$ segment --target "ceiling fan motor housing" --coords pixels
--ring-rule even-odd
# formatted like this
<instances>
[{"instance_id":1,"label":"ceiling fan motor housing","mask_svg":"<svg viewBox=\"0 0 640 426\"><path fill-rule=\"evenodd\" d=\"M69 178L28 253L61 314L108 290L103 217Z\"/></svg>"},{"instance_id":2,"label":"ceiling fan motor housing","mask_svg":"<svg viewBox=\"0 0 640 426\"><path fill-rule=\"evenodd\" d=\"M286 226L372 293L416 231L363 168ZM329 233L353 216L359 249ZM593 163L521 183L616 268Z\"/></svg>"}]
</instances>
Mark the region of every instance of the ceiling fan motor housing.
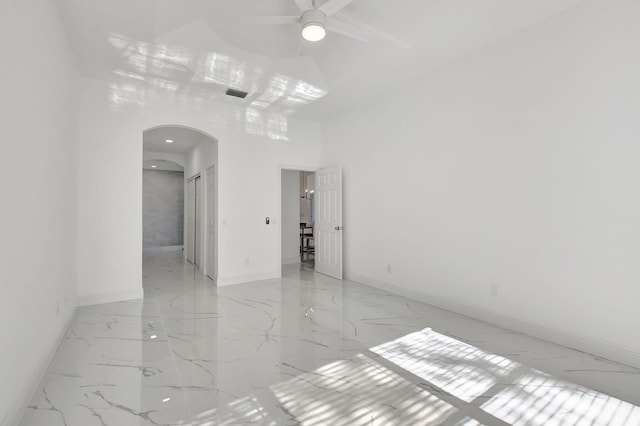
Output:
<instances>
[{"instance_id":1,"label":"ceiling fan motor housing","mask_svg":"<svg viewBox=\"0 0 640 426\"><path fill-rule=\"evenodd\" d=\"M322 11L315 9L305 10L301 16L300 20L303 28L309 25L316 25L325 26L326 16Z\"/></svg>"}]
</instances>

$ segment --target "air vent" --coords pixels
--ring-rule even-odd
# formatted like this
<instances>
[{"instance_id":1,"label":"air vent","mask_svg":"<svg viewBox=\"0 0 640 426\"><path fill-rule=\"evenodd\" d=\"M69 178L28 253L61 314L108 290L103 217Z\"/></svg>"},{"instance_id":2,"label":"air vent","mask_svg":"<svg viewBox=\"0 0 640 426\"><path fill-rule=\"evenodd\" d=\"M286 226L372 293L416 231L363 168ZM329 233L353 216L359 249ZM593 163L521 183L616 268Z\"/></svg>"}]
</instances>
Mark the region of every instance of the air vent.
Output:
<instances>
[{"instance_id":1,"label":"air vent","mask_svg":"<svg viewBox=\"0 0 640 426\"><path fill-rule=\"evenodd\" d=\"M243 98L244 99L248 94L248 92L246 92L239 90L229 88L225 93L226 95L239 98Z\"/></svg>"}]
</instances>

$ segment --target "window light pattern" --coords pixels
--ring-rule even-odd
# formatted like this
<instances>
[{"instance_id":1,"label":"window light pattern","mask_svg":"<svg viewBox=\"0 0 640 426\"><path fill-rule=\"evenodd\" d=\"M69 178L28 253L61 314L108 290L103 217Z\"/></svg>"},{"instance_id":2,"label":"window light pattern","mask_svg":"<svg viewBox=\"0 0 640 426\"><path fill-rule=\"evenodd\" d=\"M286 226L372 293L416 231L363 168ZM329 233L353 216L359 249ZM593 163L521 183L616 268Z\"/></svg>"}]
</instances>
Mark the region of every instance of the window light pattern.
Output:
<instances>
[{"instance_id":1,"label":"window light pattern","mask_svg":"<svg viewBox=\"0 0 640 426\"><path fill-rule=\"evenodd\" d=\"M212 124L219 128L241 131L253 135L266 136L275 140L288 140L288 115L324 97L328 91L307 81L277 72L269 60L240 52L229 53L219 52L192 52L182 46L172 46L133 40L118 34L110 34L109 43L118 51L122 58L113 71L116 80L110 86L109 102L114 110L141 108L154 102L184 105L202 112L216 111ZM246 91L250 93L246 100L231 100L223 94L229 88Z\"/></svg>"},{"instance_id":2,"label":"window light pattern","mask_svg":"<svg viewBox=\"0 0 640 426\"><path fill-rule=\"evenodd\" d=\"M410 382L362 354L358 354L351 359L338 361L280 384L272 386L273 393L284 409L303 425L323 425L330 424L335 426L362 425L417 424L438 424L455 412L456 408Z\"/></svg>"},{"instance_id":3,"label":"window light pattern","mask_svg":"<svg viewBox=\"0 0 640 426\"><path fill-rule=\"evenodd\" d=\"M500 380L520 365L499 355L491 354L452 338L427 329L416 333L412 333L394 341L372 348L371 350L408 371L428 381L443 390L466 402L470 402L482 395Z\"/></svg>"},{"instance_id":4,"label":"window light pattern","mask_svg":"<svg viewBox=\"0 0 640 426\"><path fill-rule=\"evenodd\" d=\"M476 426L488 424L535 426L579 426L640 425L640 407L596 391L555 377L433 331L425 329L372 348L349 359L336 361L263 389L222 407L203 412L191 421L179 423L183 425L225 425L255 423L267 425L296 424L315 426L326 425L339 426L443 424L454 426Z\"/></svg>"},{"instance_id":5,"label":"window light pattern","mask_svg":"<svg viewBox=\"0 0 640 426\"><path fill-rule=\"evenodd\" d=\"M506 386L482 406L483 410L511 424L518 425L570 426L579 425L602 426L617 425L640 425L640 407L628 403L599 392L565 381L553 377L543 372L532 369L528 369L516 379L515 383Z\"/></svg>"},{"instance_id":6,"label":"window light pattern","mask_svg":"<svg viewBox=\"0 0 640 426\"><path fill-rule=\"evenodd\" d=\"M483 411L508 424L517 425L571 426L584 425L598 426L615 425L640 425L640 407L605 394L555 377L433 331L426 329L370 349L409 373L422 379L428 387L439 389L473 406L479 406Z\"/></svg>"}]
</instances>

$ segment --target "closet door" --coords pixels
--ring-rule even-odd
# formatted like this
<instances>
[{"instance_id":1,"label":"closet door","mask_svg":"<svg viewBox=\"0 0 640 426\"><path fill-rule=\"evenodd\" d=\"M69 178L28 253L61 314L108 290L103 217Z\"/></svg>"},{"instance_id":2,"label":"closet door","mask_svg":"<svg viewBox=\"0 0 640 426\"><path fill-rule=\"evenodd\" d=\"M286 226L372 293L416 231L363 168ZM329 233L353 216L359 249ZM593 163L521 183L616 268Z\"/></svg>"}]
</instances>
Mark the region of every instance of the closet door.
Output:
<instances>
[{"instance_id":1,"label":"closet door","mask_svg":"<svg viewBox=\"0 0 640 426\"><path fill-rule=\"evenodd\" d=\"M202 250L202 235L201 228L203 206L202 201L202 196L201 192L202 190L201 179L199 176L194 179L194 191L195 193L194 198L195 200L194 205L195 215L194 222L195 220L194 230L195 234L194 255L194 265L200 266L201 262Z\"/></svg>"},{"instance_id":2,"label":"closet door","mask_svg":"<svg viewBox=\"0 0 640 426\"><path fill-rule=\"evenodd\" d=\"M195 205L196 199L195 195L196 191L195 179L192 179L187 182L187 217L185 249L186 255L186 260L192 263L195 261L195 238L196 210Z\"/></svg>"},{"instance_id":3,"label":"closet door","mask_svg":"<svg viewBox=\"0 0 640 426\"><path fill-rule=\"evenodd\" d=\"M215 170L213 165L212 167L208 168L206 174L206 226L206 273L210 278L214 280L216 279L215 274L215 218Z\"/></svg>"}]
</instances>

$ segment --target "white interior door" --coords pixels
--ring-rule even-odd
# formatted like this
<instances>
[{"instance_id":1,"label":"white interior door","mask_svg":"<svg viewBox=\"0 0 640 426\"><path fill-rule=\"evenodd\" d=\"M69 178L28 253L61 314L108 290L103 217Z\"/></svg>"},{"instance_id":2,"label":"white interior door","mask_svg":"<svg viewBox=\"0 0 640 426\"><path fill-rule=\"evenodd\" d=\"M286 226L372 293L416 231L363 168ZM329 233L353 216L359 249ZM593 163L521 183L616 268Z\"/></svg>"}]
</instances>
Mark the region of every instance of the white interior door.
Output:
<instances>
[{"instance_id":1,"label":"white interior door","mask_svg":"<svg viewBox=\"0 0 640 426\"><path fill-rule=\"evenodd\" d=\"M195 227L194 261L193 263L198 266L201 265L202 243L201 244L202 238L201 226L202 218L202 208L201 179L199 176L194 179L195 187Z\"/></svg>"},{"instance_id":2,"label":"white interior door","mask_svg":"<svg viewBox=\"0 0 640 426\"><path fill-rule=\"evenodd\" d=\"M195 231L195 180L191 180L187 181L187 230L185 245L186 257L187 261L194 263Z\"/></svg>"},{"instance_id":3,"label":"white interior door","mask_svg":"<svg viewBox=\"0 0 640 426\"><path fill-rule=\"evenodd\" d=\"M325 274L342 280L343 267L342 262L342 187L341 166L335 166L318 170L315 177L315 226L314 230L315 236L315 271Z\"/></svg>"},{"instance_id":4,"label":"white interior door","mask_svg":"<svg viewBox=\"0 0 640 426\"><path fill-rule=\"evenodd\" d=\"M206 211L206 273L211 279L215 280L215 219L216 215L214 210L215 206L214 198L215 194L215 189L214 185L215 181L214 168L216 166L211 166L206 173L206 202L207 206Z\"/></svg>"}]
</instances>

